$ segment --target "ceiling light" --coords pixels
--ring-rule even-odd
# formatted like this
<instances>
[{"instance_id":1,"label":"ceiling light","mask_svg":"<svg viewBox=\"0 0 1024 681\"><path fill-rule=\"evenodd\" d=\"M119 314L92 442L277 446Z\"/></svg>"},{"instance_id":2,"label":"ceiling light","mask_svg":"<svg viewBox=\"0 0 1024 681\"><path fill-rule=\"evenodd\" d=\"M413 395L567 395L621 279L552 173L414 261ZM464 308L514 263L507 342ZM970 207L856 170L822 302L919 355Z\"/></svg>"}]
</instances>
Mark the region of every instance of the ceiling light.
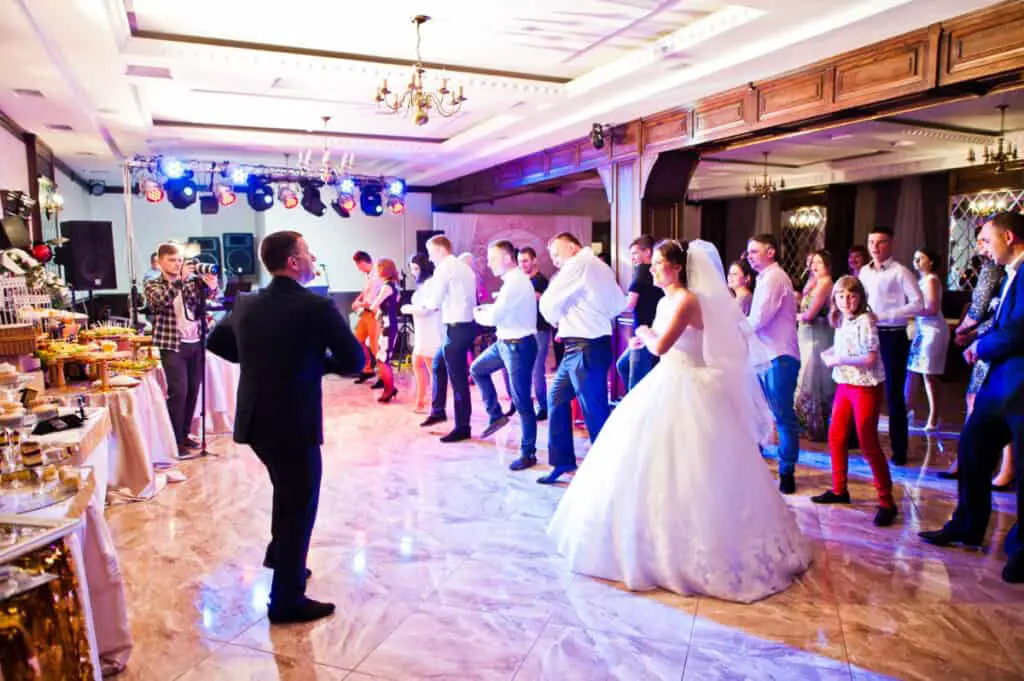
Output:
<instances>
[{"instance_id":1,"label":"ceiling light","mask_svg":"<svg viewBox=\"0 0 1024 681\"><path fill-rule=\"evenodd\" d=\"M167 196L169 201L175 208L184 209L192 205L197 200L197 189L196 185L192 180L192 172L185 170L183 175L174 179L168 179L165 185Z\"/></svg>"},{"instance_id":2,"label":"ceiling light","mask_svg":"<svg viewBox=\"0 0 1024 681\"><path fill-rule=\"evenodd\" d=\"M987 144L983 149L982 156L986 165L995 165L994 172L998 174L1005 171L1007 164L1018 159L1018 151L1017 146L1005 139L1005 114L1008 106L1004 104L996 107L1000 112L1000 130L994 146L990 148ZM975 153L972 147L969 151L967 158L968 162L973 164L977 161Z\"/></svg>"},{"instance_id":3,"label":"ceiling light","mask_svg":"<svg viewBox=\"0 0 1024 681\"><path fill-rule=\"evenodd\" d=\"M274 199L274 195L273 188L265 178L257 176L249 176L247 191L247 200L250 207L255 211L260 212L268 210L273 205Z\"/></svg>"},{"instance_id":4,"label":"ceiling light","mask_svg":"<svg viewBox=\"0 0 1024 681\"><path fill-rule=\"evenodd\" d=\"M404 196L406 189L404 181L400 179L393 179L388 185L388 194L392 196Z\"/></svg>"},{"instance_id":5,"label":"ceiling light","mask_svg":"<svg viewBox=\"0 0 1024 681\"><path fill-rule=\"evenodd\" d=\"M301 205L309 213L318 217L322 217L326 211L326 207L321 198L320 193L320 188L323 184L316 180L306 180L302 186L302 194Z\"/></svg>"},{"instance_id":6,"label":"ceiling light","mask_svg":"<svg viewBox=\"0 0 1024 681\"><path fill-rule=\"evenodd\" d=\"M411 20L416 27L416 61L409 83L401 94L393 93L388 87L387 78L378 87L375 99L379 107L389 110L394 114L400 111L413 112L414 122L418 125L425 125L429 120L429 111L433 110L443 117L450 117L459 112L466 99L463 95L463 89L459 85L457 94L448 88L449 78L443 77L439 88L435 91L426 90L423 85L425 70L420 52L421 36L421 26L429 20L430 16L418 15Z\"/></svg>"},{"instance_id":7,"label":"ceiling light","mask_svg":"<svg viewBox=\"0 0 1024 681\"><path fill-rule=\"evenodd\" d=\"M404 214L406 209L405 202L402 198L392 195L394 196L389 197L387 204L388 210L395 215L400 215Z\"/></svg>"},{"instance_id":8,"label":"ceiling light","mask_svg":"<svg viewBox=\"0 0 1024 681\"><path fill-rule=\"evenodd\" d=\"M353 179L347 177L342 179L339 183L338 188L340 193L350 194L354 194L356 185Z\"/></svg>"},{"instance_id":9,"label":"ceiling light","mask_svg":"<svg viewBox=\"0 0 1024 681\"><path fill-rule=\"evenodd\" d=\"M288 185L282 185L279 190L278 199L286 209L292 209L299 205L299 199L294 189Z\"/></svg>"},{"instance_id":10,"label":"ceiling light","mask_svg":"<svg viewBox=\"0 0 1024 681\"><path fill-rule=\"evenodd\" d=\"M184 177L187 170L184 164L176 159L172 158L162 158L158 163L158 167L163 176L169 180L173 180Z\"/></svg>"},{"instance_id":11,"label":"ceiling light","mask_svg":"<svg viewBox=\"0 0 1024 681\"><path fill-rule=\"evenodd\" d=\"M218 202L221 206L226 207L233 205L237 202L237 195L232 189L225 187L220 187L217 193L217 198Z\"/></svg>"},{"instance_id":12,"label":"ceiling light","mask_svg":"<svg viewBox=\"0 0 1024 681\"><path fill-rule=\"evenodd\" d=\"M351 215L350 209L349 209L342 205L339 198L331 202L331 207L340 217L345 218L349 218Z\"/></svg>"},{"instance_id":13,"label":"ceiling light","mask_svg":"<svg viewBox=\"0 0 1024 681\"><path fill-rule=\"evenodd\" d=\"M377 217L383 213L384 208L381 193L382 188L379 184L373 183L367 183L360 187L360 205L362 212L368 216Z\"/></svg>"},{"instance_id":14,"label":"ceiling light","mask_svg":"<svg viewBox=\"0 0 1024 681\"><path fill-rule=\"evenodd\" d=\"M763 198L768 198L770 194L774 193L779 190L785 189L785 184L784 179L780 178L777 184L774 179L768 177L768 152L763 152L763 156L764 170L761 178L754 178L752 181L748 180L746 187L747 193L757 193Z\"/></svg>"},{"instance_id":15,"label":"ceiling light","mask_svg":"<svg viewBox=\"0 0 1024 681\"><path fill-rule=\"evenodd\" d=\"M243 167L237 167L232 170L231 177L232 184L237 187L247 186L249 176L249 171Z\"/></svg>"},{"instance_id":16,"label":"ceiling light","mask_svg":"<svg viewBox=\"0 0 1024 681\"><path fill-rule=\"evenodd\" d=\"M349 193L339 193L337 200L337 203L347 211L350 212L355 209L356 202L354 196Z\"/></svg>"},{"instance_id":17,"label":"ceiling light","mask_svg":"<svg viewBox=\"0 0 1024 681\"><path fill-rule=\"evenodd\" d=\"M166 197L166 193L157 181L151 178L146 178L140 184L140 188L147 201L151 203L159 203Z\"/></svg>"},{"instance_id":18,"label":"ceiling light","mask_svg":"<svg viewBox=\"0 0 1024 681\"><path fill-rule=\"evenodd\" d=\"M601 124L597 123L593 123L590 135L591 143L594 149L599 150L605 146L605 139L604 130Z\"/></svg>"}]
</instances>

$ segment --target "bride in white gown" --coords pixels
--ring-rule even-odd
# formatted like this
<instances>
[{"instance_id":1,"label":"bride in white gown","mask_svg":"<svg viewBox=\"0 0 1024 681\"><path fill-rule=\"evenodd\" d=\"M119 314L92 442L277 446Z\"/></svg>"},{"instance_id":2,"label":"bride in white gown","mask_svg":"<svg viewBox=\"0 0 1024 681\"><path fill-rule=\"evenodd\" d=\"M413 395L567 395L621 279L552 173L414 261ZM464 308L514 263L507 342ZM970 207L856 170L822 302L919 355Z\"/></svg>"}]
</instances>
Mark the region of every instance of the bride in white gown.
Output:
<instances>
[{"instance_id":1,"label":"bride in white gown","mask_svg":"<svg viewBox=\"0 0 1024 681\"><path fill-rule=\"evenodd\" d=\"M617 405L558 506L548 531L575 572L625 583L632 591L662 588L681 594L701 594L738 602L753 602L788 588L811 563L811 550L760 455L758 446L771 427L771 416L757 381L751 354L761 350L728 290L717 250L708 242L694 241L687 247L670 240L656 246L652 266L655 283L665 290L652 329L639 328L637 334L662 361Z\"/></svg>"}]
</instances>

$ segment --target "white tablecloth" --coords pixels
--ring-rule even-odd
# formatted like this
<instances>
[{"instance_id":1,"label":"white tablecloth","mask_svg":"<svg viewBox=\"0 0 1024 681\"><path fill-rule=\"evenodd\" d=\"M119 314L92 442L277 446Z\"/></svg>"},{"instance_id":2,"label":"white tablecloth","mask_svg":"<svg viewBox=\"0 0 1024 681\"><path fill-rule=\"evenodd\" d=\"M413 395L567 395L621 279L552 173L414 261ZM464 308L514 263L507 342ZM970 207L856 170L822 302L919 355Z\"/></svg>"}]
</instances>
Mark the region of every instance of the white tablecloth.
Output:
<instances>
[{"instance_id":1,"label":"white tablecloth","mask_svg":"<svg viewBox=\"0 0 1024 681\"><path fill-rule=\"evenodd\" d=\"M237 391L241 367L208 352L206 356L206 425L208 434L228 434L233 433ZM197 405L191 432L198 435L201 415L201 401L197 401Z\"/></svg>"}]
</instances>

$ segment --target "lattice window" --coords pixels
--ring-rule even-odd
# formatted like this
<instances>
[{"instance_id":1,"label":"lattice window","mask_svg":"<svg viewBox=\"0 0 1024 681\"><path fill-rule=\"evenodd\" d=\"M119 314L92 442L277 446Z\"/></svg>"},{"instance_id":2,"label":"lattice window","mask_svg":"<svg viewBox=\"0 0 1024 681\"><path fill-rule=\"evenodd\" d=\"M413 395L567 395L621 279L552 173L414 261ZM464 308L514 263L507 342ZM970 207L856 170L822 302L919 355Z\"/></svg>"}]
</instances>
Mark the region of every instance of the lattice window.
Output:
<instances>
[{"instance_id":1,"label":"lattice window","mask_svg":"<svg viewBox=\"0 0 1024 681\"><path fill-rule=\"evenodd\" d=\"M806 277L806 259L811 252L824 248L827 219L826 206L807 206L781 212L782 228L780 238L782 253L779 263L796 284Z\"/></svg>"},{"instance_id":2,"label":"lattice window","mask_svg":"<svg viewBox=\"0 0 1024 681\"><path fill-rule=\"evenodd\" d=\"M1024 212L1024 189L999 190L953 196L951 200L949 229L950 233L947 284L948 290L971 292L976 284L981 267L980 257L976 253L976 243L978 234L982 226L996 213L1005 211Z\"/></svg>"}]
</instances>

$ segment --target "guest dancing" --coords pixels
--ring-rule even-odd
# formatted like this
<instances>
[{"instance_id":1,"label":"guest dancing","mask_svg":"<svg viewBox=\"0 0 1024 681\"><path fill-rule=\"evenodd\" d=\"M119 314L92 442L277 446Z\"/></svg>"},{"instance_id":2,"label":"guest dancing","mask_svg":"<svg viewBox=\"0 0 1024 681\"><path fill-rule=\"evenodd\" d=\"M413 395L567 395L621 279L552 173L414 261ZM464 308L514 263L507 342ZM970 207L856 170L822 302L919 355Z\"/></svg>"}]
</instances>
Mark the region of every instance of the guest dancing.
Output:
<instances>
[{"instance_id":1,"label":"guest dancing","mask_svg":"<svg viewBox=\"0 0 1024 681\"><path fill-rule=\"evenodd\" d=\"M649 235L641 235L630 244L629 251L634 268L634 276L628 292L626 311L633 313L633 331L642 326L649 326L653 321L658 302L662 296L662 290L655 286L651 274L651 264L653 240ZM651 354L644 346L637 344L626 349L619 358L615 367L628 393L653 367L657 362L657 357Z\"/></svg>"},{"instance_id":2,"label":"guest dancing","mask_svg":"<svg viewBox=\"0 0 1024 681\"><path fill-rule=\"evenodd\" d=\"M666 589L684 595L705 595L738 602L753 602L788 588L811 563L811 551L789 507L775 490L772 475L759 458L758 444L771 430L771 416L751 364L751 329L728 291L718 253L710 243L665 241L656 246L652 268L655 283L664 290L652 328L640 327L636 332L662 361L618 404L561 501L547 531L574 571L608 580L622 581L630 590ZM764 348L755 354L767 361Z\"/></svg>"},{"instance_id":3,"label":"guest dancing","mask_svg":"<svg viewBox=\"0 0 1024 681\"><path fill-rule=\"evenodd\" d=\"M360 272L364 273L365 279L364 287L361 292L352 303L352 309L359 315L355 331L355 336L364 347L366 358L365 364L355 383L363 383L376 375L373 370L379 348L380 330L377 317L370 309L371 304L377 297L381 284L376 272L371 256L365 251L356 251L353 256L353 260Z\"/></svg>"},{"instance_id":4,"label":"guest dancing","mask_svg":"<svg viewBox=\"0 0 1024 681\"><path fill-rule=\"evenodd\" d=\"M769 349L771 364L761 372L760 383L779 429L779 489L784 494L793 494L795 490L795 468L798 461L800 426L794 408L794 398L800 365L796 318L796 297L790 278L776 261L780 253L777 241L772 234L761 234L748 241L747 257L751 266L758 274L749 316L749 321L757 337Z\"/></svg>"},{"instance_id":5,"label":"guest dancing","mask_svg":"<svg viewBox=\"0 0 1024 681\"><path fill-rule=\"evenodd\" d=\"M1024 215L1017 213L1000 213L983 226L979 238L994 261L1006 268L1007 278L1000 294L996 319L991 329L971 344L963 355L970 364L980 359L989 363L989 372L976 397L974 408L961 432L958 447L959 474L958 503L950 520L940 530L921 532L920 536L928 543L944 546L956 543L977 547L984 541L991 514L991 477L1003 448L1012 443L1015 456L1019 457L1024 445L1024 312L1024 277L1019 276L1024 257ZM1018 520L1007 534L1004 545L1008 560L1002 572L1003 579L1010 583L1024 583L1024 544L1021 540ZM1024 487L1017 485L1017 509L1024 508Z\"/></svg>"},{"instance_id":6,"label":"guest dancing","mask_svg":"<svg viewBox=\"0 0 1024 681\"><path fill-rule=\"evenodd\" d=\"M755 278L755 274L745 256L744 257L732 262L729 267L727 280L730 290L744 315L749 315L753 298L753 290Z\"/></svg>"},{"instance_id":7,"label":"guest dancing","mask_svg":"<svg viewBox=\"0 0 1024 681\"><path fill-rule=\"evenodd\" d=\"M239 298L232 312L213 331L208 344L212 353L241 364L234 441L249 445L267 469L273 486L271 537L263 565L274 570L268 614L271 624L312 621L332 614L336 606L304 596L310 572L305 566L317 512L322 470L321 447L323 442L322 387L326 349L332 351L335 368L345 373L356 372L364 363L364 350L331 300L308 291L303 287L314 278L315 260L301 234L285 230L264 236L260 246L260 259L273 278L270 284L256 295Z\"/></svg>"},{"instance_id":8,"label":"guest dancing","mask_svg":"<svg viewBox=\"0 0 1024 681\"><path fill-rule=\"evenodd\" d=\"M558 333L565 343L565 352L550 386L547 401L550 413L548 452L553 471L537 480L541 484L555 484L564 475L577 469L572 432L571 400L577 398L581 408L591 442L595 441L609 415L608 390L608 373L613 360L611 343L612 319L624 309L626 301L610 267L596 257L589 247L584 248L572 233L562 232L549 243L549 253L554 264L560 270L540 299L540 311L549 322L558 327Z\"/></svg>"},{"instance_id":9,"label":"guest dancing","mask_svg":"<svg viewBox=\"0 0 1024 681\"><path fill-rule=\"evenodd\" d=\"M826 440L829 428L828 424L835 390L831 372L821 359L822 352L833 345L833 329L828 317L833 284L831 269L831 257L827 251L819 250L810 254L810 276L813 283L801 298L798 317L798 342L800 353L800 370L798 375L795 407L798 418L808 439L819 443Z\"/></svg>"},{"instance_id":10,"label":"guest dancing","mask_svg":"<svg viewBox=\"0 0 1024 681\"><path fill-rule=\"evenodd\" d=\"M956 344L967 348L979 336L988 332L994 324L999 297L1006 275L1005 268L993 261L986 251L983 243L978 241L976 247L980 272L972 294L971 303L963 320L956 331ZM1004 447L1001 466L993 481L993 491L1005 492L1014 491L1016 475L1012 446ZM969 383L966 393L966 418L970 417L976 396L987 376L989 367L988 363L983 360L976 360L972 367ZM946 479L954 479L958 478L957 465L955 459L949 471L938 472L938 477Z\"/></svg>"},{"instance_id":11,"label":"guest dancing","mask_svg":"<svg viewBox=\"0 0 1024 681\"><path fill-rule=\"evenodd\" d=\"M536 334L537 344L537 356L533 370L533 392L538 404L536 415L536 421L545 421L548 415L547 406L547 392L546 371L548 352L552 342L552 327L539 312L539 299L546 290L550 281L539 271L536 251L530 245L519 249L517 257L519 268L529 277L535 292L535 296L538 301L537 328Z\"/></svg>"},{"instance_id":12,"label":"guest dancing","mask_svg":"<svg viewBox=\"0 0 1024 681\"><path fill-rule=\"evenodd\" d=\"M436 268L432 283L427 289L423 302L425 309L440 310L445 329L444 340L433 361L433 396L431 413L421 425L425 427L446 421L447 384L450 379L454 397L455 428L440 438L442 442L451 443L469 439L471 435L470 425L471 407L467 358L475 336L473 313L476 302L476 276L472 269L452 254L450 241L444 235L436 235L427 242L428 255Z\"/></svg>"},{"instance_id":13,"label":"guest dancing","mask_svg":"<svg viewBox=\"0 0 1024 681\"><path fill-rule=\"evenodd\" d=\"M536 445L537 423L531 399L531 384L537 353L537 304L533 286L528 276L517 267L515 247L508 240L498 240L488 247L488 264L493 274L504 281L493 304L478 308L479 323L495 327L497 340L477 357L469 370L479 389L490 420L481 437L486 438L494 434L508 423L509 417L502 412L491 374L504 368L509 376L512 400L522 422L522 436L519 458L510 465L512 471L524 470L536 465Z\"/></svg>"},{"instance_id":14,"label":"guest dancing","mask_svg":"<svg viewBox=\"0 0 1024 681\"><path fill-rule=\"evenodd\" d=\"M869 306L878 319L880 350L886 378L885 387L889 418L889 433L893 452L890 460L896 465L906 465L908 450L908 419L904 394L910 345L907 329L908 320L918 314L922 308L921 293L916 280L910 270L892 258L893 231L885 227L875 227L868 237L868 248L873 261L860 270L859 277L867 293Z\"/></svg>"},{"instance_id":15,"label":"guest dancing","mask_svg":"<svg viewBox=\"0 0 1024 681\"><path fill-rule=\"evenodd\" d=\"M832 465L833 488L810 499L816 504L850 504L850 496L847 485L848 465L848 436L852 420L855 424L861 450L871 468L880 503L873 523L877 526L890 526L897 516L897 507L894 501L891 474L879 441L878 427L885 377L879 354L879 342L876 321L867 304L866 294L860 280L851 276L842 276L834 287L830 322L836 329L834 345L822 352L822 360L832 371L832 377L837 385L829 432L829 441Z\"/></svg>"},{"instance_id":16,"label":"guest dancing","mask_svg":"<svg viewBox=\"0 0 1024 681\"><path fill-rule=\"evenodd\" d=\"M195 262L184 262L180 246L172 243L160 244L156 257L162 275L146 281L144 293L153 327L153 346L159 349L167 384L167 407L176 441L178 460L195 459L201 444L189 436L201 385L204 379L202 372L202 345L200 341L200 304L203 297L211 298L215 296L218 284L217 277L211 274L195 277Z\"/></svg>"},{"instance_id":17,"label":"guest dancing","mask_svg":"<svg viewBox=\"0 0 1024 681\"><path fill-rule=\"evenodd\" d=\"M915 319L915 334L910 347L904 398L909 409L913 403L915 376L920 376L924 385L929 410L924 429L930 431L938 429L937 397L935 393L935 378L944 374L950 337L949 327L943 314L942 305L943 284L937 273L938 255L930 249L920 249L915 252L913 264L920 277L919 284L923 302L922 310Z\"/></svg>"},{"instance_id":18,"label":"guest dancing","mask_svg":"<svg viewBox=\"0 0 1024 681\"><path fill-rule=\"evenodd\" d=\"M412 354L412 366L416 384L416 398L414 410L418 413L426 412L428 405L428 396L431 391L431 365L435 356L441 348L444 331L440 311L427 309L424 304L428 286L433 284L434 265L425 254L417 253L409 259L409 269L417 285L412 295L410 303L401 308L402 313L412 315L414 326L414 336Z\"/></svg>"},{"instance_id":19,"label":"guest dancing","mask_svg":"<svg viewBox=\"0 0 1024 681\"><path fill-rule=\"evenodd\" d=\"M377 277L381 284L376 297L369 305L369 311L374 314L379 329L381 321L385 321L383 336L385 346L377 359L377 370L378 382L371 387L381 387L385 390L377 402L388 403L397 395L394 379L393 371L390 365L395 349L398 333L398 311L400 296L398 268L392 259L382 258L376 263Z\"/></svg>"}]
</instances>

